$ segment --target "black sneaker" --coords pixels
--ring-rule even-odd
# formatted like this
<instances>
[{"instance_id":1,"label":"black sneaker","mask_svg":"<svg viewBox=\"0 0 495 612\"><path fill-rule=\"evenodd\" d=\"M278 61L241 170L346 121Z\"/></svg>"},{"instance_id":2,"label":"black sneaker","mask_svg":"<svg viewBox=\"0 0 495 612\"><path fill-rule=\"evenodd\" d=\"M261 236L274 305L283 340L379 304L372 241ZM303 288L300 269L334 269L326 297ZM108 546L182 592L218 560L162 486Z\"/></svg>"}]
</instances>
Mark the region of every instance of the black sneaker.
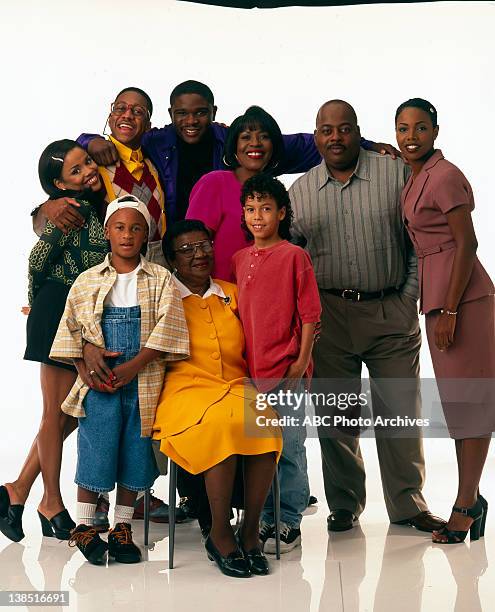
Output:
<instances>
[{"instance_id":1,"label":"black sneaker","mask_svg":"<svg viewBox=\"0 0 495 612\"><path fill-rule=\"evenodd\" d=\"M77 546L82 553L89 562L96 565L100 565L105 564L107 560L109 547L107 543L101 539L99 535L94 528L83 524L80 524L72 530L68 543L72 547Z\"/></svg>"},{"instance_id":2,"label":"black sneaker","mask_svg":"<svg viewBox=\"0 0 495 612\"><path fill-rule=\"evenodd\" d=\"M131 525L128 523L117 523L114 528L110 530L108 538L108 553L116 561L122 563L136 563L141 561L142 557L140 549L135 545L132 539L132 534Z\"/></svg>"},{"instance_id":3,"label":"black sneaker","mask_svg":"<svg viewBox=\"0 0 495 612\"><path fill-rule=\"evenodd\" d=\"M264 546L268 538L270 538L274 532L275 527L274 524L268 523L263 521L260 523L259 534L259 539L263 549Z\"/></svg>"},{"instance_id":4,"label":"black sneaker","mask_svg":"<svg viewBox=\"0 0 495 612\"><path fill-rule=\"evenodd\" d=\"M301 529L290 526L282 522L280 524L280 553L286 553L301 545ZM264 551L269 554L276 554L276 547L275 530L274 527L271 534L265 542Z\"/></svg>"},{"instance_id":5,"label":"black sneaker","mask_svg":"<svg viewBox=\"0 0 495 612\"><path fill-rule=\"evenodd\" d=\"M181 497L179 503L178 507L181 511L181 515L182 513L188 519L198 519L198 510L194 501L191 497Z\"/></svg>"}]
</instances>

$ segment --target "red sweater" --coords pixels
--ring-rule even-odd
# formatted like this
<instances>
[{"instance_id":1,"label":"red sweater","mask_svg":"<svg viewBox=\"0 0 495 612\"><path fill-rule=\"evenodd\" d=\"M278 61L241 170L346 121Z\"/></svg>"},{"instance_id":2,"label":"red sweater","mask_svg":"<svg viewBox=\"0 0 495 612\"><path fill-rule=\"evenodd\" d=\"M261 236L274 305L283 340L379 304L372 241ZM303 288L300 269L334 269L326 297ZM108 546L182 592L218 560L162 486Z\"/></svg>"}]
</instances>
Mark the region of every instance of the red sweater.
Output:
<instances>
[{"instance_id":1,"label":"red sweater","mask_svg":"<svg viewBox=\"0 0 495 612\"><path fill-rule=\"evenodd\" d=\"M290 365L297 359L300 350L302 325L306 323L316 323L320 320L321 308L318 289L310 257L306 251L284 240L270 248L258 249L252 245L237 252L232 259L233 272L238 286L239 311L246 338L246 358L251 377L255 379L273 379L269 385L257 380L258 387L271 388L276 386ZM305 376L310 377L312 373L312 363Z\"/></svg>"}]
</instances>

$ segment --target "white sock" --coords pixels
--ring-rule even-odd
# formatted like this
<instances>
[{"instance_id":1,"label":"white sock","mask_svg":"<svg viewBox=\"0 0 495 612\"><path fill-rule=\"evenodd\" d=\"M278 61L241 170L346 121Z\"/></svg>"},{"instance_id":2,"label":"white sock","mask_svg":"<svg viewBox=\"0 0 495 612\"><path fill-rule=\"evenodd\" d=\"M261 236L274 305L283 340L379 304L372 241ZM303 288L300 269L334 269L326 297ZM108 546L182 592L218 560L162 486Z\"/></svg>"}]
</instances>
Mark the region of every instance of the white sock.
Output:
<instances>
[{"instance_id":1,"label":"white sock","mask_svg":"<svg viewBox=\"0 0 495 612\"><path fill-rule=\"evenodd\" d=\"M93 526L93 521L96 509L96 503L77 502L76 517L76 521L77 525L82 524L90 526Z\"/></svg>"},{"instance_id":2,"label":"white sock","mask_svg":"<svg viewBox=\"0 0 495 612\"><path fill-rule=\"evenodd\" d=\"M102 492L100 493L99 494L99 495L106 499L108 502L109 500L109 492Z\"/></svg>"},{"instance_id":3,"label":"white sock","mask_svg":"<svg viewBox=\"0 0 495 612\"><path fill-rule=\"evenodd\" d=\"M117 504L116 503L114 511L114 526L118 523L123 523L121 522L129 523L132 519L134 511L134 506L125 506Z\"/></svg>"},{"instance_id":4,"label":"white sock","mask_svg":"<svg viewBox=\"0 0 495 612\"><path fill-rule=\"evenodd\" d=\"M139 491L137 495L136 500L138 500L144 497L145 493L144 491Z\"/></svg>"}]
</instances>

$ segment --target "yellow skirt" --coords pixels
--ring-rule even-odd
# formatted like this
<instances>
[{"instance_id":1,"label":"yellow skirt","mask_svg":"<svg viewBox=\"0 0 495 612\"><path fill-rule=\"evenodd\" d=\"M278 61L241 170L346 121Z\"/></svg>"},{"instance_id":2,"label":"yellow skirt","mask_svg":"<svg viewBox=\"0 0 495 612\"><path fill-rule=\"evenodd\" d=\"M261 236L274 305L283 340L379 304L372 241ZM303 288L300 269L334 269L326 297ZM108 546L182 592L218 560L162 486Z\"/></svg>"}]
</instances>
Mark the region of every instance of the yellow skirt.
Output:
<instances>
[{"instance_id":1,"label":"yellow skirt","mask_svg":"<svg viewBox=\"0 0 495 612\"><path fill-rule=\"evenodd\" d=\"M277 462L282 451L283 443L281 429L276 425L266 425L266 419L261 426L256 426L256 418L259 414L242 399L235 395L228 393L225 397L208 408L199 422L179 433L169 436L162 432L155 432L154 438L160 439L160 450L176 463L191 474L201 473L218 464L232 455L257 455L275 452ZM268 409L262 416L276 418L276 413Z\"/></svg>"}]
</instances>

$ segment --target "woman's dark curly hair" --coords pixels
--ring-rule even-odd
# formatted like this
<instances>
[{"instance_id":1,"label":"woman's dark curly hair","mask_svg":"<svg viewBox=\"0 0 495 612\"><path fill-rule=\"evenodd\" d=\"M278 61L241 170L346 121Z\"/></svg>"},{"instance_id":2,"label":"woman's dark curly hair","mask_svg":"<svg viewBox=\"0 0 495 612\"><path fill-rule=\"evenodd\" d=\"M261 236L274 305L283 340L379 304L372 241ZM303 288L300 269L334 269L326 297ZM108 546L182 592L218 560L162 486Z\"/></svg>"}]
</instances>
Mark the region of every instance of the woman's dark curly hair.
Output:
<instances>
[{"instance_id":1,"label":"woman's dark curly hair","mask_svg":"<svg viewBox=\"0 0 495 612\"><path fill-rule=\"evenodd\" d=\"M196 231L203 232L208 239L211 237L208 229L201 220L188 219L176 222L167 228L166 232L162 239L162 249L165 259L169 264L173 264L176 258L176 254L174 250L174 243L177 238L183 234Z\"/></svg>"},{"instance_id":2,"label":"woman's dark curly hair","mask_svg":"<svg viewBox=\"0 0 495 612\"><path fill-rule=\"evenodd\" d=\"M272 156L268 165L264 171L273 175L280 164L285 153L285 149L282 134L280 128L274 118L262 108L258 106L250 106L243 115L236 118L232 123L228 130L224 146L224 156L223 161L230 169L234 169L240 166L236 156L238 140L239 134L245 131L251 131L259 129L267 132L271 140L273 149Z\"/></svg>"},{"instance_id":3,"label":"woman's dark curly hair","mask_svg":"<svg viewBox=\"0 0 495 612\"><path fill-rule=\"evenodd\" d=\"M279 235L282 239L291 240L290 227L293 220L293 212L288 192L282 182L275 178L265 173L261 173L250 178L244 184L241 193L241 203L244 208L247 197L253 197L260 196L274 198L278 209L285 208L286 212L285 217L280 222L278 230ZM241 219L241 226L250 240L253 240L253 234L248 230L243 214Z\"/></svg>"}]
</instances>

